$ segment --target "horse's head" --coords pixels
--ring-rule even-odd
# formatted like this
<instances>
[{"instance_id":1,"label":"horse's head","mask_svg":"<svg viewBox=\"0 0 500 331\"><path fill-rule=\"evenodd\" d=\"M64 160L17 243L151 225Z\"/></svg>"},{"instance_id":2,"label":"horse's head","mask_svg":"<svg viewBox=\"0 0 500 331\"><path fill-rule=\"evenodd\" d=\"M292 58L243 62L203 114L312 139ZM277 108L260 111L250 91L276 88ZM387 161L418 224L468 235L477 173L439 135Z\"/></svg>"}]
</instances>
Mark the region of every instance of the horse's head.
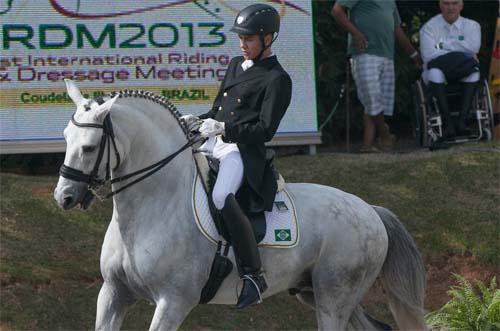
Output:
<instances>
[{"instance_id":1,"label":"horse's head","mask_svg":"<svg viewBox=\"0 0 500 331\"><path fill-rule=\"evenodd\" d=\"M79 205L84 209L88 208L94 200L94 195L89 189L100 184L109 173L109 162L113 162L112 157L113 153L109 153L111 143L114 139L110 120L108 115L118 95L100 104L94 100L86 99L75 84L70 80L65 80L68 94L77 107L76 111L64 131L64 137L67 145L64 164L61 168L59 181L54 192L54 197L61 208L69 209Z\"/></svg>"}]
</instances>

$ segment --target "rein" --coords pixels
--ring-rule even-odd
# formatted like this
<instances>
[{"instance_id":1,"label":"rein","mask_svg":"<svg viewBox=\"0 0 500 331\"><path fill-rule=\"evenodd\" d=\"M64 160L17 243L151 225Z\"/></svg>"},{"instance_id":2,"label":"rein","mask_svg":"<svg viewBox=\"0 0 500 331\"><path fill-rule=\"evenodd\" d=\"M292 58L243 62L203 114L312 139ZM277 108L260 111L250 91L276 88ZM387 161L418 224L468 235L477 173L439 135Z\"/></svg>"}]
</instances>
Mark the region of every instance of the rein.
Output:
<instances>
[{"instance_id":1,"label":"rein","mask_svg":"<svg viewBox=\"0 0 500 331\"><path fill-rule=\"evenodd\" d=\"M111 118L109 112L102 124L90 123L81 123L76 121L73 114L71 121L75 126L86 128L98 128L103 130L103 134L101 139L97 158L91 173L87 174L80 170L62 164L59 172L62 177L79 182L84 182L88 184L88 189L93 195L98 196L96 190L110 180L111 185L137 176L143 174L144 175L123 186L118 189L107 194L104 199L114 196L133 185L149 177L164 167L183 151L197 143L204 138L196 139L188 139L187 143L182 146L177 150L163 159L151 165L131 173L111 179L111 168L110 163L111 153L110 149L112 144L117 161L117 165L113 169L113 171L119 167L121 158L117 149ZM104 154L107 144L107 154L106 173L105 178L101 179L97 176ZM99 98L94 101L102 105L103 99Z\"/></svg>"},{"instance_id":2,"label":"rein","mask_svg":"<svg viewBox=\"0 0 500 331\"><path fill-rule=\"evenodd\" d=\"M198 142L198 140L190 140L176 151L158 162L147 167L126 175L112 179L111 184L119 182L134 177L143 173L147 172L146 174L127 184L121 187L117 190L113 191L106 195L106 199L117 194L129 187L143 180L158 171L166 165L171 161L178 155L185 150Z\"/></svg>"}]
</instances>

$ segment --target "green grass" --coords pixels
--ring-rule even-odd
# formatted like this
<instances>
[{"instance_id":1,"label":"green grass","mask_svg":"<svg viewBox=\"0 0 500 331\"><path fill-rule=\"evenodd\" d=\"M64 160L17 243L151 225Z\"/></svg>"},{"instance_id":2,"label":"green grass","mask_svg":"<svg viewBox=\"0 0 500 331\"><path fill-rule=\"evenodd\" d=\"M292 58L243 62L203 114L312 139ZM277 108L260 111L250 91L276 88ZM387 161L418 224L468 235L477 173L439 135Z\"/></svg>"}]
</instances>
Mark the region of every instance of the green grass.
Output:
<instances>
[{"instance_id":1,"label":"green grass","mask_svg":"<svg viewBox=\"0 0 500 331\"><path fill-rule=\"evenodd\" d=\"M406 155L341 156L333 154L324 154L313 158L298 156L278 160L277 167L289 182L312 182L333 186L359 196L369 203L386 207L396 213L414 236L426 260L431 260L446 252L463 254L467 252L479 257L483 261L491 263L498 262L499 248L497 244L500 213L500 150L486 149L480 152L452 151ZM293 164L293 168L286 165Z\"/></svg>"},{"instance_id":2,"label":"green grass","mask_svg":"<svg viewBox=\"0 0 500 331\"><path fill-rule=\"evenodd\" d=\"M500 209L500 148L495 144L477 147L430 153L362 156L358 155L324 154L312 157L308 156L280 157L275 163L288 182L311 182L334 186L359 196L370 203L387 207L396 213L414 236L426 262L430 263L449 253L471 254L488 264L498 264L498 232ZM1 174L0 273L1 288L0 297L0 329L32 330L93 329L97 293L101 284L98 259L103 238L111 212L110 202L96 204L90 212L59 210L51 195L57 181L56 176L36 177ZM195 308L181 327L185 330L230 329L316 329L314 312L284 293L242 312L226 306L200 306ZM140 302L131 309L123 329L147 330L153 312L153 307Z\"/></svg>"}]
</instances>

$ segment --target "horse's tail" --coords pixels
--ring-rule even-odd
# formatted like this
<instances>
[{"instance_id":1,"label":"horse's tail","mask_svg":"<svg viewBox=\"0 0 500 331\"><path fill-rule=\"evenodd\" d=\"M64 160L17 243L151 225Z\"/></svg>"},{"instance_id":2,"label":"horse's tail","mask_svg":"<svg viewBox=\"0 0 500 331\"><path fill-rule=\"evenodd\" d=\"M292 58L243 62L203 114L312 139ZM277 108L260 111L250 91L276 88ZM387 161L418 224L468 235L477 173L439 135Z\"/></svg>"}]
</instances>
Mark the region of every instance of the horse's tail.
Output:
<instances>
[{"instance_id":1,"label":"horse's tail","mask_svg":"<svg viewBox=\"0 0 500 331\"><path fill-rule=\"evenodd\" d=\"M382 220L388 235L388 251L386 259L384 263L380 277L389 301L389 307L400 330L427 330L424 315L425 277L425 269L422 259L414 241L403 225L393 213L387 209L377 206L373 206L375 210Z\"/></svg>"}]
</instances>

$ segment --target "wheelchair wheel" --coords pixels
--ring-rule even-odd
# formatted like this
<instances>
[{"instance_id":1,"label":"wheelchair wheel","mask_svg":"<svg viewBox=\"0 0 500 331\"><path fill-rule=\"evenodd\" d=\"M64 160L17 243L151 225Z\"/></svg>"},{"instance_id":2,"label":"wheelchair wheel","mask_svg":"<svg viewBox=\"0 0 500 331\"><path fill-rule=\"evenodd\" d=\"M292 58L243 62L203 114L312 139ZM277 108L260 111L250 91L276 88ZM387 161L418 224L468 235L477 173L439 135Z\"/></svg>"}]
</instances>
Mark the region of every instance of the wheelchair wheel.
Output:
<instances>
[{"instance_id":1,"label":"wheelchair wheel","mask_svg":"<svg viewBox=\"0 0 500 331\"><path fill-rule=\"evenodd\" d=\"M489 119L488 118L489 126L489 136L488 140L492 140L492 133L494 130L494 120L493 107L491 99L491 96L488 83L486 80L483 80L484 92L482 97L483 97L484 102L486 109L487 110Z\"/></svg>"},{"instance_id":2,"label":"wheelchair wheel","mask_svg":"<svg viewBox=\"0 0 500 331\"><path fill-rule=\"evenodd\" d=\"M427 111L426 101L423 88L421 81L417 81L412 87L413 109L411 113L411 116L413 136L418 145L422 147L429 147L429 141L427 131L428 127L426 110Z\"/></svg>"},{"instance_id":3,"label":"wheelchair wheel","mask_svg":"<svg viewBox=\"0 0 500 331\"><path fill-rule=\"evenodd\" d=\"M480 140L487 141L491 140L493 137L492 133L494 129L493 116L493 109L490 96L489 89L487 81L483 79L477 88L474 100L472 109L476 115L475 119L478 123L478 128L477 132L475 132Z\"/></svg>"},{"instance_id":4,"label":"wheelchair wheel","mask_svg":"<svg viewBox=\"0 0 500 331\"><path fill-rule=\"evenodd\" d=\"M482 131L482 140L487 141L491 141L493 137L492 136L492 131L488 128L483 128Z\"/></svg>"}]
</instances>

